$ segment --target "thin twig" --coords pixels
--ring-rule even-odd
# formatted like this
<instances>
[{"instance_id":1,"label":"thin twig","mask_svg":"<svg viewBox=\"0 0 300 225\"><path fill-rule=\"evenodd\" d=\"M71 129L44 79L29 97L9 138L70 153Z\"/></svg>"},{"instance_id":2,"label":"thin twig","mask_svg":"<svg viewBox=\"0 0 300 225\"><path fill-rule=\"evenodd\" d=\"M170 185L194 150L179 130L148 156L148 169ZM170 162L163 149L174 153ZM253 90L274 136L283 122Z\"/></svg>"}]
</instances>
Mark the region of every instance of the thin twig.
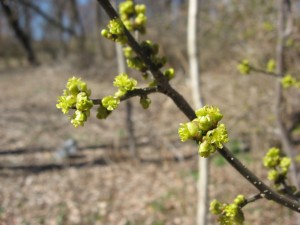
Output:
<instances>
[{"instance_id":1,"label":"thin twig","mask_svg":"<svg viewBox=\"0 0 300 225\"><path fill-rule=\"evenodd\" d=\"M149 87L145 88L140 88L129 91L123 96L120 99L120 101L123 101L133 97L139 96L143 97L153 93L158 92L158 91L157 87ZM94 105L100 105L102 99L92 99Z\"/></svg>"},{"instance_id":2,"label":"thin twig","mask_svg":"<svg viewBox=\"0 0 300 225\"><path fill-rule=\"evenodd\" d=\"M246 198L244 202L242 202L244 203L239 206L242 208L244 207L248 204L254 202L260 199L263 199L264 198L264 194L260 193L259 193L257 194L256 194L250 197Z\"/></svg>"},{"instance_id":3,"label":"thin twig","mask_svg":"<svg viewBox=\"0 0 300 225\"><path fill-rule=\"evenodd\" d=\"M158 90L158 92L160 92L170 97L179 109L192 121L195 117L195 113L193 109L192 108L183 97L183 96L179 94L176 90L171 87L168 81L168 80L158 68L153 63L149 56L150 55L147 55L136 41L129 31L128 31L124 25L123 26L124 32L127 37L128 41L128 44L135 52L144 62L146 64L156 80L158 84L157 86ZM117 13L108 0L97 0L98 2L103 8L111 19L115 19L119 18L118 14Z\"/></svg>"},{"instance_id":4,"label":"thin twig","mask_svg":"<svg viewBox=\"0 0 300 225\"><path fill-rule=\"evenodd\" d=\"M252 67L250 67L252 71L256 72L261 73L264 75L266 75L274 77L280 78L280 75L276 73L267 71L262 69L257 68L250 66Z\"/></svg>"}]
</instances>

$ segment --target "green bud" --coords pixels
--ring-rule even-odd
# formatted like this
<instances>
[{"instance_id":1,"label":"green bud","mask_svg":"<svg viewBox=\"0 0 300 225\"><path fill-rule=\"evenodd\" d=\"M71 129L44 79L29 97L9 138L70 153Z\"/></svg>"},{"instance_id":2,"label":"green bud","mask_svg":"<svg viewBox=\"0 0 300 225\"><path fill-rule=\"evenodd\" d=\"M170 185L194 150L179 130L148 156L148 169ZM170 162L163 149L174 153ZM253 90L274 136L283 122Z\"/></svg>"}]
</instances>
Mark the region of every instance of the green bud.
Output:
<instances>
[{"instance_id":1,"label":"green bud","mask_svg":"<svg viewBox=\"0 0 300 225\"><path fill-rule=\"evenodd\" d=\"M97 110L97 118L100 119L106 119L112 111L107 110L101 103Z\"/></svg>"},{"instance_id":2,"label":"green bud","mask_svg":"<svg viewBox=\"0 0 300 225\"><path fill-rule=\"evenodd\" d=\"M120 102L120 99L116 97L112 96L107 96L103 98L101 102L102 102L102 104L107 110L111 111L115 110L118 106Z\"/></svg>"},{"instance_id":3,"label":"green bud","mask_svg":"<svg viewBox=\"0 0 300 225\"><path fill-rule=\"evenodd\" d=\"M124 47L123 50L124 56L127 58L133 57L133 52L132 48L128 46L129 47Z\"/></svg>"},{"instance_id":4,"label":"green bud","mask_svg":"<svg viewBox=\"0 0 300 225\"><path fill-rule=\"evenodd\" d=\"M120 14L125 14L130 15L134 13L134 2L132 1L125 1L119 4L119 10Z\"/></svg>"},{"instance_id":5,"label":"green bud","mask_svg":"<svg viewBox=\"0 0 300 225\"><path fill-rule=\"evenodd\" d=\"M146 6L143 4L136 4L135 6L135 10L137 14L145 14L146 10Z\"/></svg>"},{"instance_id":6,"label":"green bud","mask_svg":"<svg viewBox=\"0 0 300 225\"><path fill-rule=\"evenodd\" d=\"M69 79L67 83L66 88L63 92L63 95L58 97L58 102L56 105L56 107L61 109L64 114L68 113L70 109L76 108L77 109L71 118L71 123L76 127L85 125L84 124L84 123L89 115L90 109L92 108L93 104L92 100L89 99L89 94L90 96L91 92L87 87L87 84L80 79L80 78L73 77Z\"/></svg>"},{"instance_id":7,"label":"green bud","mask_svg":"<svg viewBox=\"0 0 300 225\"><path fill-rule=\"evenodd\" d=\"M214 200L210 205L210 210L213 214L218 215L219 215L219 219L218 219L221 225L243 225L244 221L244 216L242 211L238 204L234 203L230 204L221 203L216 200ZM240 195L234 200L245 198Z\"/></svg>"},{"instance_id":8,"label":"green bud","mask_svg":"<svg viewBox=\"0 0 300 225\"><path fill-rule=\"evenodd\" d=\"M191 138L193 138L197 136L198 136L199 131L199 127L195 124L197 123L191 122L187 122L189 123L186 123L187 128Z\"/></svg>"},{"instance_id":9,"label":"green bud","mask_svg":"<svg viewBox=\"0 0 300 225\"><path fill-rule=\"evenodd\" d=\"M274 72L275 70L276 64L274 59L270 59L267 64L267 72Z\"/></svg>"},{"instance_id":10,"label":"green bud","mask_svg":"<svg viewBox=\"0 0 300 225\"><path fill-rule=\"evenodd\" d=\"M141 96L140 101L140 103L144 109L150 108L149 107L151 103L151 99L146 96Z\"/></svg>"},{"instance_id":11,"label":"green bud","mask_svg":"<svg viewBox=\"0 0 300 225\"><path fill-rule=\"evenodd\" d=\"M73 84L71 84L68 89L69 93L71 93L73 95L77 95L79 93L79 89L77 84L75 83Z\"/></svg>"},{"instance_id":12,"label":"green bud","mask_svg":"<svg viewBox=\"0 0 300 225\"><path fill-rule=\"evenodd\" d=\"M191 138L191 136L187 126L186 123L180 123L180 126L178 130L178 133L182 142L184 142Z\"/></svg>"},{"instance_id":13,"label":"green bud","mask_svg":"<svg viewBox=\"0 0 300 225\"><path fill-rule=\"evenodd\" d=\"M239 205L243 204L245 201L246 200L244 195L238 195L234 200L234 204Z\"/></svg>"},{"instance_id":14,"label":"green bud","mask_svg":"<svg viewBox=\"0 0 300 225\"><path fill-rule=\"evenodd\" d=\"M215 126L215 125L211 119L209 115L205 115L207 116L198 117L198 118L194 120L197 121L199 125L198 125L201 130L206 131L210 130L211 128Z\"/></svg>"},{"instance_id":15,"label":"green bud","mask_svg":"<svg viewBox=\"0 0 300 225\"><path fill-rule=\"evenodd\" d=\"M199 120L200 123L203 123L204 129L202 130L206 131L216 126L218 122L222 119L223 115L221 114L219 109L216 107L207 105L203 107L195 112L196 115Z\"/></svg>"},{"instance_id":16,"label":"green bud","mask_svg":"<svg viewBox=\"0 0 300 225\"><path fill-rule=\"evenodd\" d=\"M198 140L202 139L202 135L201 131L198 126L194 121L186 123L181 123L179 129L178 128L178 133L180 137L182 142L183 142L189 139L194 139Z\"/></svg>"},{"instance_id":17,"label":"green bud","mask_svg":"<svg viewBox=\"0 0 300 225\"><path fill-rule=\"evenodd\" d=\"M73 95L69 95L65 97L68 107L71 108L76 104L77 97L76 97Z\"/></svg>"},{"instance_id":18,"label":"green bud","mask_svg":"<svg viewBox=\"0 0 300 225\"><path fill-rule=\"evenodd\" d=\"M205 141L201 143L199 147L199 150L198 151L200 156L206 158L212 153L214 153L216 151L216 147L215 146L211 144L206 141Z\"/></svg>"},{"instance_id":19,"label":"green bud","mask_svg":"<svg viewBox=\"0 0 300 225\"><path fill-rule=\"evenodd\" d=\"M251 70L251 68L248 60L243 60L242 62L238 64L237 68L240 73L244 75L246 75L250 74Z\"/></svg>"},{"instance_id":20,"label":"green bud","mask_svg":"<svg viewBox=\"0 0 300 225\"><path fill-rule=\"evenodd\" d=\"M205 140L212 144L216 145L214 146L220 149L223 148L223 144L228 142L228 136L226 128L224 124L219 124L215 129L208 131L205 137Z\"/></svg>"},{"instance_id":21,"label":"green bud","mask_svg":"<svg viewBox=\"0 0 300 225\"><path fill-rule=\"evenodd\" d=\"M103 37L108 38L109 36L109 31L106 29L102 29L101 34Z\"/></svg>"},{"instance_id":22,"label":"green bud","mask_svg":"<svg viewBox=\"0 0 300 225\"><path fill-rule=\"evenodd\" d=\"M123 73L122 73L115 77L115 79L113 83L114 86L118 87L120 91L126 93L128 91L135 89L137 84L137 80L133 79L134 78L129 78L127 74Z\"/></svg>"},{"instance_id":23,"label":"green bud","mask_svg":"<svg viewBox=\"0 0 300 225\"><path fill-rule=\"evenodd\" d=\"M87 114L84 112L77 110L76 110L71 120L71 123L75 126L73 127L84 126L84 123L87 119Z\"/></svg>"},{"instance_id":24,"label":"green bud","mask_svg":"<svg viewBox=\"0 0 300 225\"><path fill-rule=\"evenodd\" d=\"M277 170L273 169L269 171L268 174L268 179L271 181L277 182L279 178L279 172Z\"/></svg>"},{"instance_id":25,"label":"green bud","mask_svg":"<svg viewBox=\"0 0 300 225\"><path fill-rule=\"evenodd\" d=\"M119 98L125 95L126 93L126 91L122 90L119 89L114 95L115 97Z\"/></svg>"},{"instance_id":26,"label":"green bud","mask_svg":"<svg viewBox=\"0 0 300 225\"><path fill-rule=\"evenodd\" d=\"M131 21L129 20L124 20L123 23L125 26L129 31L133 31L133 25Z\"/></svg>"},{"instance_id":27,"label":"green bud","mask_svg":"<svg viewBox=\"0 0 300 225\"><path fill-rule=\"evenodd\" d=\"M215 199L216 200L214 200L210 203L210 207L209 209L212 214L217 215L221 214L223 210L223 206L224 207L222 203L221 203Z\"/></svg>"},{"instance_id":28,"label":"green bud","mask_svg":"<svg viewBox=\"0 0 300 225\"><path fill-rule=\"evenodd\" d=\"M144 72L148 69L147 68L143 62L140 57L136 56L136 57L129 58L126 60L128 67L134 69Z\"/></svg>"},{"instance_id":29,"label":"green bud","mask_svg":"<svg viewBox=\"0 0 300 225\"><path fill-rule=\"evenodd\" d=\"M174 78L175 74L175 70L172 68L167 69L164 73L164 76L168 78L168 80L172 80L170 79Z\"/></svg>"},{"instance_id":30,"label":"green bud","mask_svg":"<svg viewBox=\"0 0 300 225\"><path fill-rule=\"evenodd\" d=\"M279 165L280 161L280 150L277 148L270 148L269 150L263 159L263 163L265 167L270 168L274 168L274 167Z\"/></svg>"},{"instance_id":31,"label":"green bud","mask_svg":"<svg viewBox=\"0 0 300 225\"><path fill-rule=\"evenodd\" d=\"M139 26L145 26L145 25L147 21L147 17L143 14L140 13L140 15L139 13L135 19L135 24Z\"/></svg>"},{"instance_id":32,"label":"green bud","mask_svg":"<svg viewBox=\"0 0 300 225\"><path fill-rule=\"evenodd\" d=\"M69 101L67 101L67 97L65 96L59 96L57 101L58 103L56 105L57 108L62 110L63 113L66 114L68 113L70 108L71 108L72 105L69 104Z\"/></svg>"},{"instance_id":33,"label":"green bud","mask_svg":"<svg viewBox=\"0 0 300 225\"><path fill-rule=\"evenodd\" d=\"M297 87L297 86L299 82L292 76L288 74L286 75L281 79L281 83L284 88L287 88L295 86Z\"/></svg>"},{"instance_id":34,"label":"green bud","mask_svg":"<svg viewBox=\"0 0 300 225\"><path fill-rule=\"evenodd\" d=\"M127 37L124 33L124 27L122 23L119 19L112 19L107 26L107 29L102 30L101 32L102 36L111 40L117 42L121 44L126 44L127 42Z\"/></svg>"},{"instance_id":35,"label":"green bud","mask_svg":"<svg viewBox=\"0 0 300 225\"><path fill-rule=\"evenodd\" d=\"M111 34L118 35L122 35L124 32L124 30L121 22L117 19L113 19L112 21L111 19L108 25L109 31Z\"/></svg>"},{"instance_id":36,"label":"green bud","mask_svg":"<svg viewBox=\"0 0 300 225\"><path fill-rule=\"evenodd\" d=\"M281 158L279 166L283 169L284 169L288 170L291 164L291 159L287 157L282 157L284 158Z\"/></svg>"},{"instance_id":37,"label":"green bud","mask_svg":"<svg viewBox=\"0 0 300 225\"><path fill-rule=\"evenodd\" d=\"M90 100L85 92L80 92L77 96L76 108L81 111L86 111L90 110L93 106L93 104L92 100Z\"/></svg>"}]
</instances>

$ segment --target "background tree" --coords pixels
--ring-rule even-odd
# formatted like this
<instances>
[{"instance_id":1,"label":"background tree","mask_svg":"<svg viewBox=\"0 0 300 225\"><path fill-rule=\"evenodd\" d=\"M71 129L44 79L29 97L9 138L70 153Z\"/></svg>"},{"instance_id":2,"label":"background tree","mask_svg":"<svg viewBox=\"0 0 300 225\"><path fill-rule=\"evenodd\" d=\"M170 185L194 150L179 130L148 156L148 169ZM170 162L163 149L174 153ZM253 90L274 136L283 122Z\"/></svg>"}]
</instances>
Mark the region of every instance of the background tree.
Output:
<instances>
[{"instance_id":1,"label":"background tree","mask_svg":"<svg viewBox=\"0 0 300 225\"><path fill-rule=\"evenodd\" d=\"M193 99L194 107L197 108L202 108L204 105L203 98L201 94L200 77L200 69L198 64L199 60L197 56L197 22L198 8L202 1L194 0L190 0L189 3L188 17L187 36L187 46L189 62L189 70L191 82L191 87ZM199 176L197 187L198 191L197 216L197 225L205 225L209 223L207 218L208 214L209 189L208 191L209 181L209 162L207 158L201 158L200 156L198 164Z\"/></svg>"},{"instance_id":2,"label":"background tree","mask_svg":"<svg viewBox=\"0 0 300 225\"><path fill-rule=\"evenodd\" d=\"M21 27L19 23L18 19L15 14L12 10L8 2L4 0L1 0L0 3L2 7L3 12L4 12L7 19L12 29L13 29L17 39L18 39L20 43L23 47L26 52L28 61L33 65L37 65L38 63L38 59L37 61L36 55L32 47L32 45L29 37Z\"/></svg>"}]
</instances>

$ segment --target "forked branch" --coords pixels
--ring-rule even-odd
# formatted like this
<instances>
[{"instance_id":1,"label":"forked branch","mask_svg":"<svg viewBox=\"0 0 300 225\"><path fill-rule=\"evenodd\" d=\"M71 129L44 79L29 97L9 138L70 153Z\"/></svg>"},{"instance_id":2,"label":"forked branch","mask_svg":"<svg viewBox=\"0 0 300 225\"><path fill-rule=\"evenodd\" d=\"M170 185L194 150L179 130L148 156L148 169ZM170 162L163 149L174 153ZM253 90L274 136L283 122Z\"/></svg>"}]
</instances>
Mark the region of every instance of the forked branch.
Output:
<instances>
[{"instance_id":1,"label":"forked branch","mask_svg":"<svg viewBox=\"0 0 300 225\"><path fill-rule=\"evenodd\" d=\"M196 118L195 113L191 106L187 102L176 90L172 88L167 79L162 73L153 63L147 54L143 50L131 34L123 24L125 34L128 40L128 44L136 53L143 61L147 66L153 75L156 80L158 85L157 90L171 98L181 111L186 115L189 120L192 120ZM218 149L218 152L249 182L257 189L261 192L260 197L272 200L290 209L299 213L300 211L300 204L297 200L289 198L276 192L268 186L247 168L225 147L222 149ZM117 13L108 0L97 0L98 2L103 8L111 19L120 19Z\"/></svg>"}]
</instances>

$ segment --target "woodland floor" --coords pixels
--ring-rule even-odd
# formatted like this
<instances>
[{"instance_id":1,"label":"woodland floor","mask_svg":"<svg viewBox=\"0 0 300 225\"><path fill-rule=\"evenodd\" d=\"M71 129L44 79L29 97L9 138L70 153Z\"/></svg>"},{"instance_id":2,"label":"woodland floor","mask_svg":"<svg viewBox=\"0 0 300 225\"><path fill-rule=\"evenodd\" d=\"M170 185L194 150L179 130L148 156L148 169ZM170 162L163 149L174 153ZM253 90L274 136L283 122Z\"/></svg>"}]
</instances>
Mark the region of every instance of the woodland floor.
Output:
<instances>
[{"instance_id":1,"label":"woodland floor","mask_svg":"<svg viewBox=\"0 0 300 225\"><path fill-rule=\"evenodd\" d=\"M80 71L68 65L45 65L35 68L20 68L0 71L0 225L93 225L194 225L196 210L197 148L191 143L181 143L177 135L178 123L187 121L170 100L159 94L151 95L152 104L149 110L142 110L138 103L139 99L132 99L134 114L134 121L139 153L142 159L140 164L134 163L127 150L127 135L125 123L125 103L121 104L120 108L104 121L96 120L94 110L86 126L74 129L67 118L55 107L57 96L60 95L68 78L73 75L82 77L92 89L94 99L115 92L111 84L115 72L110 69L116 67L115 63L107 64L100 69L94 70ZM238 152L242 147L236 147L236 143L249 145L249 153L239 153L238 157L250 168L265 180L267 172L261 166L261 157L267 149L278 142L272 112L273 88L275 84L270 77L243 77L231 73L229 68L235 68L235 65L228 65L228 70L205 72L202 79L204 95L207 103L219 106L224 115L224 122L229 128L231 140L237 140L228 144L229 148L236 148ZM237 194L251 195L257 193L240 175L217 155L211 161L211 198L227 202L231 202ZM269 224L278 225L295 225L295 214L284 208L266 200L261 200L245 208L246 224L259 225ZM79 146L79 151L76 157L59 161L54 156L60 145L69 138L76 140ZM181 70L172 83L189 101L191 98L187 80ZM215 217L211 216L212 224L217 224Z\"/></svg>"}]
</instances>

